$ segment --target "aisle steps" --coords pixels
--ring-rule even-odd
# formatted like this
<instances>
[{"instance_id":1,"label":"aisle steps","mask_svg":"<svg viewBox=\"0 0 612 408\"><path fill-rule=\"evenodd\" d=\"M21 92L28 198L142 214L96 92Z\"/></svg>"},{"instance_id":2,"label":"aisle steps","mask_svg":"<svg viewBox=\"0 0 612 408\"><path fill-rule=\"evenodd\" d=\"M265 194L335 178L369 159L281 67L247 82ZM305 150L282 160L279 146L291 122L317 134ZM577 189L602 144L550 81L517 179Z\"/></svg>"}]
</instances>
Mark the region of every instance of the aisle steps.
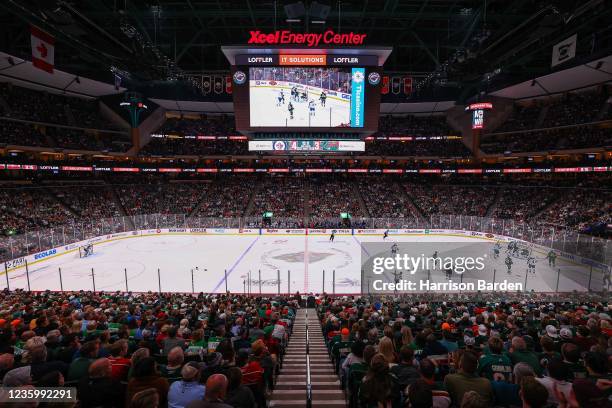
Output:
<instances>
[{"instance_id":1,"label":"aisle steps","mask_svg":"<svg viewBox=\"0 0 612 408\"><path fill-rule=\"evenodd\" d=\"M293 408L306 407L306 391L307 385L306 372L307 368L306 357L306 323L308 319L309 331L309 351L312 395L312 407L346 407L345 398L327 351L319 323L314 309L300 309L295 320L291 338L288 345L282 368L268 407L281 408Z\"/></svg>"}]
</instances>

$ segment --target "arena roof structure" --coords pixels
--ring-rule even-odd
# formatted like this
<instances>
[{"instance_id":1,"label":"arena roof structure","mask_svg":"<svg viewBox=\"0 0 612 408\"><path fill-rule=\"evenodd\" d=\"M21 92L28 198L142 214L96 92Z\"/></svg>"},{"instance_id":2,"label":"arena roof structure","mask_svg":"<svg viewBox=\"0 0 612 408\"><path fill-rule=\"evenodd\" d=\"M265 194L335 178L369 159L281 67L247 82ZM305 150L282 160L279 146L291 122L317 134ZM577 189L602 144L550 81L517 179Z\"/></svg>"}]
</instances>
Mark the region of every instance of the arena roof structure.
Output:
<instances>
[{"instance_id":1,"label":"arena roof structure","mask_svg":"<svg viewBox=\"0 0 612 408\"><path fill-rule=\"evenodd\" d=\"M368 35L366 45L390 46L394 48L384 67L386 72L397 72L415 77L413 103L425 100L464 100L481 92L490 92L611 54L612 10L604 0L541 2L493 0L476 2L467 0L403 1L322 0L318 2L306 1L304 11L295 13L295 0L232 1L212 0L159 0L153 3L142 0L103 2L92 0L73 2L62 0L31 2L5 0L0 3L0 32L8 48L3 51L27 60L30 54L29 25L35 25L57 38L56 61L57 68L77 75L112 83L113 69L124 74L124 81L189 81L192 75L215 72L227 72L228 64L221 49L222 45L248 43L250 30L291 30L297 32L320 33L330 28L339 33L355 32ZM574 61L551 68L550 55L553 46L573 34L577 34L577 53Z\"/></svg>"}]
</instances>

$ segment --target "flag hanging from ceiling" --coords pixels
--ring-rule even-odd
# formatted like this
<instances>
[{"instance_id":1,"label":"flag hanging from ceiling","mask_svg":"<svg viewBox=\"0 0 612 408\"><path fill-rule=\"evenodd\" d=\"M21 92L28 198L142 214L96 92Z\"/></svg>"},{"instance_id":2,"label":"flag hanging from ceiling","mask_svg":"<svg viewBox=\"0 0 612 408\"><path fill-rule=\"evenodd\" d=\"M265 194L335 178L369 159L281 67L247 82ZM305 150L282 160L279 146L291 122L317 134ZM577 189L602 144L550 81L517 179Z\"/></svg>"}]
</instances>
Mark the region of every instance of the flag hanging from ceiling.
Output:
<instances>
[{"instance_id":1,"label":"flag hanging from ceiling","mask_svg":"<svg viewBox=\"0 0 612 408\"><path fill-rule=\"evenodd\" d=\"M53 73L54 63L54 50L55 38L45 32L34 26L30 26L31 36L32 58L32 65L49 73Z\"/></svg>"}]
</instances>

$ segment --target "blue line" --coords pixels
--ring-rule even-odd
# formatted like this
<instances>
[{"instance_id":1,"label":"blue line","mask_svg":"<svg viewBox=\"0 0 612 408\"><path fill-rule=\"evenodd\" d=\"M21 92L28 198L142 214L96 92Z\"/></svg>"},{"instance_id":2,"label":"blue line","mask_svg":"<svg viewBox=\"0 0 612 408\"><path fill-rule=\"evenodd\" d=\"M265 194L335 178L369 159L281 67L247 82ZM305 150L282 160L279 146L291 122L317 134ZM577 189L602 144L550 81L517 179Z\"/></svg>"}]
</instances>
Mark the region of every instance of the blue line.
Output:
<instances>
[{"instance_id":1,"label":"blue line","mask_svg":"<svg viewBox=\"0 0 612 408\"><path fill-rule=\"evenodd\" d=\"M258 236L245 250L239 257L227 272L227 273L219 282L211 292L211 293L215 293L218 288L223 284L225 280L234 270L258 240L259 240L260 236Z\"/></svg>"},{"instance_id":2,"label":"blue line","mask_svg":"<svg viewBox=\"0 0 612 408\"><path fill-rule=\"evenodd\" d=\"M358 240L354 235L353 238L358 244L361 248L366 254L368 257L371 256L370 254L365 248L359 240Z\"/></svg>"}]
</instances>

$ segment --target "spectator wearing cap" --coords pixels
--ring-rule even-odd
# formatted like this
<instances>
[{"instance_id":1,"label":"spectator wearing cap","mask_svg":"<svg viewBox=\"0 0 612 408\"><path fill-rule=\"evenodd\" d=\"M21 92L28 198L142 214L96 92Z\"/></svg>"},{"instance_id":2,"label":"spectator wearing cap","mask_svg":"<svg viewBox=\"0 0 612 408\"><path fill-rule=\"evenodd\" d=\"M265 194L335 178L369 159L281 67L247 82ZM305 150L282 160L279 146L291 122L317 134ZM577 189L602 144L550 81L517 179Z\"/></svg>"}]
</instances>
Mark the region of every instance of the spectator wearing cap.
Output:
<instances>
[{"instance_id":1,"label":"spectator wearing cap","mask_svg":"<svg viewBox=\"0 0 612 408\"><path fill-rule=\"evenodd\" d=\"M176 346L170 350L167 356L167 364L160 366L160 372L161 376L167 379L170 384L180 379L182 374L181 375L181 370L183 365L184 359L184 354L183 350L180 346Z\"/></svg>"},{"instance_id":2,"label":"spectator wearing cap","mask_svg":"<svg viewBox=\"0 0 612 408\"><path fill-rule=\"evenodd\" d=\"M207 379L206 384L206 390L204 398L204 401L200 400L192 401L185 408L234 408L230 405L224 403L227 394L228 380L226 376L222 374L214 374Z\"/></svg>"},{"instance_id":3,"label":"spectator wearing cap","mask_svg":"<svg viewBox=\"0 0 612 408\"><path fill-rule=\"evenodd\" d=\"M114 407L121 406L125 395L125 387L118 381L112 379L112 366L110 360L106 358L100 358L90 364L88 370L88 375L79 381L78 390L79 399L83 408L104 407Z\"/></svg>"},{"instance_id":4,"label":"spectator wearing cap","mask_svg":"<svg viewBox=\"0 0 612 408\"><path fill-rule=\"evenodd\" d=\"M558 349L558 345L560 340L559 338L559 334L557 329L554 325L550 324L545 327L545 333L543 337L545 338L549 338L554 343L555 347L553 348Z\"/></svg>"},{"instance_id":5,"label":"spectator wearing cap","mask_svg":"<svg viewBox=\"0 0 612 408\"><path fill-rule=\"evenodd\" d=\"M487 343L489 339L488 335L488 331L487 327L483 324L480 324L477 329L478 334L475 338L475 342L477 346L481 346Z\"/></svg>"},{"instance_id":6,"label":"spectator wearing cap","mask_svg":"<svg viewBox=\"0 0 612 408\"><path fill-rule=\"evenodd\" d=\"M478 360L475 354L470 351L465 351L459 358L458 365L459 371L455 374L448 374L445 378L444 383L454 404L459 404L463 399L463 395L469 391L476 391L492 405L494 398L493 389L490 382L484 378L478 377L476 373L478 365Z\"/></svg>"},{"instance_id":7,"label":"spectator wearing cap","mask_svg":"<svg viewBox=\"0 0 612 408\"><path fill-rule=\"evenodd\" d=\"M516 336L512 338L510 353L510 358L513 364L516 364L520 362L524 362L530 365L533 369L537 375L541 375L542 369L537 356L534 352L528 351L525 341L522 337Z\"/></svg>"},{"instance_id":8,"label":"spectator wearing cap","mask_svg":"<svg viewBox=\"0 0 612 408\"><path fill-rule=\"evenodd\" d=\"M170 386L168 394L168 408L182 408L192 401L204 399L206 389L205 386L199 383L200 373L200 368L197 362L190 362L181 367L181 380L173 382Z\"/></svg>"},{"instance_id":9,"label":"spectator wearing cap","mask_svg":"<svg viewBox=\"0 0 612 408\"><path fill-rule=\"evenodd\" d=\"M137 362L134 367L133 377L128 383L126 395L126 404L128 404L136 393L151 388L155 388L157 391L159 396L160 406L165 406L169 387L168 381L159 374L155 360L150 357L145 357Z\"/></svg>"}]
</instances>

